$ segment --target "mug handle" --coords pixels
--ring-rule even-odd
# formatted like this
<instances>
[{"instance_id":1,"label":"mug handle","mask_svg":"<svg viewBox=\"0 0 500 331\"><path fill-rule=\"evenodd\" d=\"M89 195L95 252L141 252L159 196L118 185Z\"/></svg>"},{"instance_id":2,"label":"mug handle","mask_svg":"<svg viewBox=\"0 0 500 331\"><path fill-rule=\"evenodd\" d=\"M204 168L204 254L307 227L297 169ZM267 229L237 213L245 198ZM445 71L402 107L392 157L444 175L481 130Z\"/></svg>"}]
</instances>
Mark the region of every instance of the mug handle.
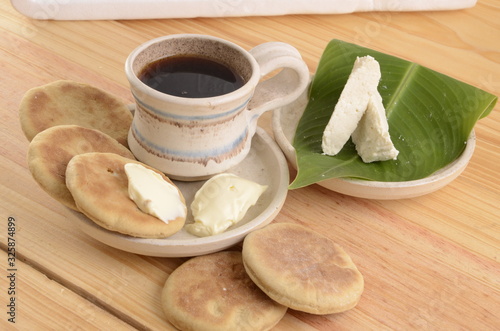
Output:
<instances>
[{"instance_id":1,"label":"mug handle","mask_svg":"<svg viewBox=\"0 0 500 331\"><path fill-rule=\"evenodd\" d=\"M310 76L309 69L297 49L290 45L282 42L269 42L258 45L249 51L251 55L255 58L260 68L261 79L274 71L281 69L277 74L265 80L259 82L249 103L247 108L251 114L251 122L255 121L255 126L258 119L264 112L284 106L294 101L302 94L309 84Z\"/></svg>"}]
</instances>

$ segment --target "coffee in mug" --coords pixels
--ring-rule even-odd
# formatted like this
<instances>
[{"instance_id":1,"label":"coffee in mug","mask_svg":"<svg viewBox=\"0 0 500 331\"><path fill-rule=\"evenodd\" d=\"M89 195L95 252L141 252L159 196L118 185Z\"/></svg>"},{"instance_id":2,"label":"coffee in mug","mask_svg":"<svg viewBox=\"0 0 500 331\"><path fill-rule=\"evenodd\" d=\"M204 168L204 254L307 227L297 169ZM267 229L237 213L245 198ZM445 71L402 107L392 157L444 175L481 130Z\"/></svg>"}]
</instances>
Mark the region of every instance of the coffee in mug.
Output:
<instances>
[{"instance_id":1,"label":"coffee in mug","mask_svg":"<svg viewBox=\"0 0 500 331\"><path fill-rule=\"evenodd\" d=\"M211 59L194 55L179 55L162 58L149 64L139 73L139 79L154 89L167 94L180 97L193 98L200 98L213 97L233 92L245 84L244 79L231 68Z\"/></svg>"},{"instance_id":2,"label":"coffee in mug","mask_svg":"<svg viewBox=\"0 0 500 331\"><path fill-rule=\"evenodd\" d=\"M227 170L244 160L250 149L252 138L256 130L258 117L265 112L285 105L296 99L307 88L310 78L309 70L296 49L288 44L277 42L270 42L259 45L248 51L231 42L211 36L191 34L165 36L151 40L139 46L127 58L125 70L136 104L133 122L128 137L129 147L138 160L164 172L173 179L190 181L204 179ZM264 76L277 71L277 75L262 81Z\"/></svg>"}]
</instances>

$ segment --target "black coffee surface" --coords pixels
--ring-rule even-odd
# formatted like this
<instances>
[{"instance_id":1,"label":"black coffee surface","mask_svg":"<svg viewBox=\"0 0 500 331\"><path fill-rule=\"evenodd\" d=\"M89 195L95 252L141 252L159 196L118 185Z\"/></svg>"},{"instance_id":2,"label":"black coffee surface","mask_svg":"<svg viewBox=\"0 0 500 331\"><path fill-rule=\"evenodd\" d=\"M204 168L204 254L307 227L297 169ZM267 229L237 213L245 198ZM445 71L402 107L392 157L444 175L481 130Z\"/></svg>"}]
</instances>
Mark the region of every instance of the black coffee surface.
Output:
<instances>
[{"instance_id":1,"label":"black coffee surface","mask_svg":"<svg viewBox=\"0 0 500 331\"><path fill-rule=\"evenodd\" d=\"M211 59L194 56L183 55L177 56L167 57L148 64L139 75L139 79L149 86L161 92L175 96L189 98L202 98L218 96L232 92L244 85L243 79L230 68Z\"/></svg>"}]
</instances>

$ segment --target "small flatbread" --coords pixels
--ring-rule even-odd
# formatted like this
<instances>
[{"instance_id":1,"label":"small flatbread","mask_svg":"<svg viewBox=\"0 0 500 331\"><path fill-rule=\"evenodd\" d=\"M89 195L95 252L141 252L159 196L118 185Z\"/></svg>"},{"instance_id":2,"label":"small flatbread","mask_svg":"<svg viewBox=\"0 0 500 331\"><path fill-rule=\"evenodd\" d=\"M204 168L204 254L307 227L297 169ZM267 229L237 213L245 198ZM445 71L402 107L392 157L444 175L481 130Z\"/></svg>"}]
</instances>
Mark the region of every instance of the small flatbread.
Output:
<instances>
[{"instance_id":1,"label":"small flatbread","mask_svg":"<svg viewBox=\"0 0 500 331\"><path fill-rule=\"evenodd\" d=\"M241 253L234 251L225 251L208 255L192 258L173 271L167 280L162 292L162 304L164 312L167 318L173 325L181 330L209 330L220 331L247 330L251 331L268 330L278 323L286 313L287 308L273 301L260 290L251 280L246 273L242 262Z\"/></svg>"},{"instance_id":2,"label":"small flatbread","mask_svg":"<svg viewBox=\"0 0 500 331\"><path fill-rule=\"evenodd\" d=\"M175 186L163 173L137 161L126 158L116 154L106 153L87 153L74 156L68 164L66 171L66 184L74 199L79 210L97 224L109 230L136 237L147 238L166 238L182 229L185 222L185 217L178 217L166 223L156 217L142 212L130 198L128 192L128 178L124 169L126 163L138 163L159 173L166 181ZM179 190L181 201L185 204L184 197Z\"/></svg>"},{"instance_id":3,"label":"small flatbread","mask_svg":"<svg viewBox=\"0 0 500 331\"><path fill-rule=\"evenodd\" d=\"M109 136L99 131L74 125L62 125L49 128L36 135L30 143L27 155L29 169L33 177L43 190L55 199L71 209L78 210L74 200L70 192L66 186L65 178L66 166L73 156L84 153L93 152L104 152L115 153L131 159L135 159L132 153L125 147Z\"/></svg>"},{"instance_id":4,"label":"small flatbread","mask_svg":"<svg viewBox=\"0 0 500 331\"><path fill-rule=\"evenodd\" d=\"M40 132L52 126L67 124L72 124L95 129L103 132L114 138L124 146L128 146L127 138L133 117L126 104L116 97L98 88L85 84L64 80L60 80L41 86L33 88L25 93L20 104L19 112L21 127L29 142Z\"/></svg>"},{"instance_id":5,"label":"small flatbread","mask_svg":"<svg viewBox=\"0 0 500 331\"><path fill-rule=\"evenodd\" d=\"M337 313L353 308L358 302L363 291L364 285L363 277L350 258L341 247L333 242L328 238L300 225L288 223L273 223L246 236L243 245L243 258L245 269L252 280L270 297L276 301L290 308L314 314L324 314Z\"/></svg>"}]
</instances>

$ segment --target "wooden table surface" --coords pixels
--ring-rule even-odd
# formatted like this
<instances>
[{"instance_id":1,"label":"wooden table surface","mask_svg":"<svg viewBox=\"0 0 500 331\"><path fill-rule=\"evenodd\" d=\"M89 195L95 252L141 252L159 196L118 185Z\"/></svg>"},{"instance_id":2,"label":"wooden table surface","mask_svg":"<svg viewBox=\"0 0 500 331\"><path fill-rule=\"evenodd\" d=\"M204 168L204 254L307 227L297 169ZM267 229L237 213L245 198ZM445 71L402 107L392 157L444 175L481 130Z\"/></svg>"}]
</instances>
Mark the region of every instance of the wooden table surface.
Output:
<instances>
[{"instance_id":1,"label":"wooden table surface","mask_svg":"<svg viewBox=\"0 0 500 331\"><path fill-rule=\"evenodd\" d=\"M123 67L128 53L139 44L155 37L176 33L203 33L228 39L248 49L266 41L283 41L297 47L313 73L328 41L335 38L352 42L414 61L500 96L500 3L496 0L480 0L474 8L452 12L360 13L345 15L180 19L121 21L34 21L16 12L7 0L0 3L0 115L0 196L1 227L0 329L10 328L22 330L150 330L173 329L164 317L160 304L160 291L168 276L186 258L158 258L136 255L111 248L87 236L77 228L67 210L38 187L27 169L26 154L28 143L19 126L18 106L24 92L30 88L60 79L68 79L92 84L119 96L128 102L132 101ZM274 330L500 330L500 324L500 184L500 103L493 112L476 124L477 146L473 158L462 175L446 187L432 194L412 199L385 201L369 200L345 196L314 185L289 192L283 208L274 221L298 223L325 234L345 248L365 277L365 290L358 307L344 313L324 316L317 316L290 310ZM16 257L14 271L9 271L9 222L14 223ZM269 113L259 123L271 132Z\"/></svg>"}]
</instances>

